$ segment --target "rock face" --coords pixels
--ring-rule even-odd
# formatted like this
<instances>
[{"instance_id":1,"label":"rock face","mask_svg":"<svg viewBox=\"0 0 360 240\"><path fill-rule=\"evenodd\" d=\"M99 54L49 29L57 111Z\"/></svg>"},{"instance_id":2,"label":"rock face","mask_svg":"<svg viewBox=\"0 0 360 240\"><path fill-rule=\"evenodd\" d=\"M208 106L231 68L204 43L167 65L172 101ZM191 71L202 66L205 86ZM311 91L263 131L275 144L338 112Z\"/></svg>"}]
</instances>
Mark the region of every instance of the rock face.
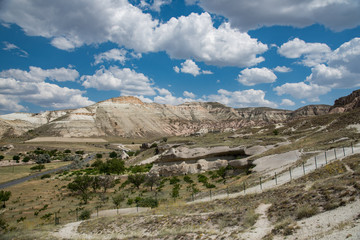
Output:
<instances>
[{"instance_id":1,"label":"rock face","mask_svg":"<svg viewBox=\"0 0 360 240\"><path fill-rule=\"evenodd\" d=\"M163 153L161 155L156 162L162 162L160 163L169 162L179 162L196 160L208 158L212 158L232 156L232 157L237 156L245 156L245 152L244 147L237 147L231 148L227 146L221 146L209 148L189 148L182 146L175 148L171 148Z\"/></svg>"},{"instance_id":2,"label":"rock face","mask_svg":"<svg viewBox=\"0 0 360 240\"><path fill-rule=\"evenodd\" d=\"M313 116L323 115L328 114L331 107L330 105L309 105L298 109L291 113L291 117L294 118L304 117Z\"/></svg>"},{"instance_id":3,"label":"rock face","mask_svg":"<svg viewBox=\"0 0 360 240\"><path fill-rule=\"evenodd\" d=\"M149 175L161 176L167 177L168 176L175 176L180 175L191 174L200 173L213 170L216 170L222 167L226 167L228 165L228 161L227 160L223 160L207 161L203 159L199 159L196 163L190 163L182 162L177 164L177 163L169 165L154 165L151 169L149 173Z\"/></svg>"},{"instance_id":4,"label":"rock face","mask_svg":"<svg viewBox=\"0 0 360 240\"><path fill-rule=\"evenodd\" d=\"M334 106L330 108L330 113L340 113L350 111L360 107L360 90L355 90L357 91L353 91L350 95L344 97L338 98L340 99L335 100Z\"/></svg>"},{"instance_id":5,"label":"rock face","mask_svg":"<svg viewBox=\"0 0 360 240\"><path fill-rule=\"evenodd\" d=\"M207 132L230 131L249 126L262 126L267 124L282 123L295 118L326 114L329 110L329 106L321 105L306 106L295 111L281 110L266 108L242 108L236 109L214 102L198 102L186 103L175 106L155 103L145 103L135 97L119 97L103 101L87 107L72 110L54 111L48 111L40 114L20 113L9 114L0 116L0 136L18 136L32 129L37 136L82 137L113 136L132 137L154 137L178 135L202 134ZM332 110L334 112L344 111L360 106L359 96L360 90L347 97L337 100Z\"/></svg>"}]
</instances>

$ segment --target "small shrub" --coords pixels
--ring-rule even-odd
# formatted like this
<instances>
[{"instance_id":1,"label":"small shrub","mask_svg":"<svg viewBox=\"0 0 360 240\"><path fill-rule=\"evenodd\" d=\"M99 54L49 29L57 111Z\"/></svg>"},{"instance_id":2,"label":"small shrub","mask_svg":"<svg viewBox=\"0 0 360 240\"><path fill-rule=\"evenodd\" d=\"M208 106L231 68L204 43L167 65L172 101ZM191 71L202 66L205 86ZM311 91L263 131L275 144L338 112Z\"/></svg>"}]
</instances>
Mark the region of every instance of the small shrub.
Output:
<instances>
[{"instance_id":1,"label":"small shrub","mask_svg":"<svg viewBox=\"0 0 360 240\"><path fill-rule=\"evenodd\" d=\"M49 174L45 174L41 176L41 179L50 178L52 176Z\"/></svg>"},{"instance_id":2,"label":"small shrub","mask_svg":"<svg viewBox=\"0 0 360 240\"><path fill-rule=\"evenodd\" d=\"M19 161L20 160L20 156L16 155L14 157L13 155L13 160Z\"/></svg>"},{"instance_id":3,"label":"small shrub","mask_svg":"<svg viewBox=\"0 0 360 240\"><path fill-rule=\"evenodd\" d=\"M272 230L272 233L276 235L279 234L283 234L281 235L287 236L291 235L295 232L296 228L296 222L294 222L291 218L287 218L285 219L277 224L276 224Z\"/></svg>"},{"instance_id":4,"label":"small shrub","mask_svg":"<svg viewBox=\"0 0 360 240\"><path fill-rule=\"evenodd\" d=\"M175 175L174 177L170 178L170 184L172 185L176 184L180 182L180 178L179 180Z\"/></svg>"},{"instance_id":5,"label":"small shrub","mask_svg":"<svg viewBox=\"0 0 360 240\"><path fill-rule=\"evenodd\" d=\"M184 181L190 184L194 183L193 182L193 180L187 175L185 175L183 179L184 179Z\"/></svg>"},{"instance_id":6,"label":"small shrub","mask_svg":"<svg viewBox=\"0 0 360 240\"><path fill-rule=\"evenodd\" d=\"M77 154L84 154L84 151L79 151L81 150L74 152Z\"/></svg>"},{"instance_id":7,"label":"small shrub","mask_svg":"<svg viewBox=\"0 0 360 240\"><path fill-rule=\"evenodd\" d=\"M117 153L113 151L113 153L112 151L109 155L110 158L116 158L117 157Z\"/></svg>"},{"instance_id":8,"label":"small shrub","mask_svg":"<svg viewBox=\"0 0 360 240\"><path fill-rule=\"evenodd\" d=\"M204 175L203 174L199 174L198 177L198 181L205 184L206 183L207 183L208 178Z\"/></svg>"},{"instance_id":9,"label":"small shrub","mask_svg":"<svg viewBox=\"0 0 360 240\"><path fill-rule=\"evenodd\" d=\"M146 198L140 198L138 201L138 206L141 207L148 207L153 208L158 207L158 200L150 197Z\"/></svg>"},{"instance_id":10,"label":"small shrub","mask_svg":"<svg viewBox=\"0 0 360 240\"><path fill-rule=\"evenodd\" d=\"M209 189L213 188L216 188L216 185L206 182L205 184L204 184L206 188L211 188Z\"/></svg>"},{"instance_id":11,"label":"small shrub","mask_svg":"<svg viewBox=\"0 0 360 240\"><path fill-rule=\"evenodd\" d=\"M318 208L316 206L312 206L308 204L303 205L299 206L297 210L296 211L296 217L299 221L301 219L310 217L318 213Z\"/></svg>"},{"instance_id":12,"label":"small shrub","mask_svg":"<svg viewBox=\"0 0 360 240\"><path fill-rule=\"evenodd\" d=\"M71 150L69 149L67 149L63 152L66 153L71 153Z\"/></svg>"},{"instance_id":13,"label":"small shrub","mask_svg":"<svg viewBox=\"0 0 360 240\"><path fill-rule=\"evenodd\" d=\"M157 143L153 143L150 147L150 148L154 148L158 146L158 144Z\"/></svg>"},{"instance_id":14,"label":"small shrub","mask_svg":"<svg viewBox=\"0 0 360 240\"><path fill-rule=\"evenodd\" d=\"M259 215L255 213L254 209L249 209L251 210L247 211L244 217L244 222L245 226L249 227L253 226L256 222L259 216Z\"/></svg>"},{"instance_id":15,"label":"small shrub","mask_svg":"<svg viewBox=\"0 0 360 240\"><path fill-rule=\"evenodd\" d=\"M99 159L103 157L102 154L98 153L96 155L97 160L98 159Z\"/></svg>"},{"instance_id":16,"label":"small shrub","mask_svg":"<svg viewBox=\"0 0 360 240\"><path fill-rule=\"evenodd\" d=\"M4 156L2 155L0 155L0 161L4 159Z\"/></svg>"},{"instance_id":17,"label":"small shrub","mask_svg":"<svg viewBox=\"0 0 360 240\"><path fill-rule=\"evenodd\" d=\"M83 210L79 216L80 221L81 220L85 220L90 219L91 215L91 211L87 209Z\"/></svg>"},{"instance_id":18,"label":"small shrub","mask_svg":"<svg viewBox=\"0 0 360 240\"><path fill-rule=\"evenodd\" d=\"M25 163L30 161L30 157L29 156L25 156L22 161L22 162L26 162Z\"/></svg>"},{"instance_id":19,"label":"small shrub","mask_svg":"<svg viewBox=\"0 0 360 240\"><path fill-rule=\"evenodd\" d=\"M127 200L127 205L132 205L134 203L134 199L130 198Z\"/></svg>"}]
</instances>

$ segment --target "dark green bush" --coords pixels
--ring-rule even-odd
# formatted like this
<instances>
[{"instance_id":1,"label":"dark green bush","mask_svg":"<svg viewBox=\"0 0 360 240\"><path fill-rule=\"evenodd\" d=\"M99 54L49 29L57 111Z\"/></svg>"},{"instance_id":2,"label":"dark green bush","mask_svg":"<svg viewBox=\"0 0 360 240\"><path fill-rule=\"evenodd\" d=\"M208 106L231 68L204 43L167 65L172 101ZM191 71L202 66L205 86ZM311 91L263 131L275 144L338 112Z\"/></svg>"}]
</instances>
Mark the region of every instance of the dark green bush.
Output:
<instances>
[{"instance_id":1,"label":"dark green bush","mask_svg":"<svg viewBox=\"0 0 360 240\"><path fill-rule=\"evenodd\" d=\"M91 215L91 211L86 209L84 210L83 210L79 216L80 221L81 220L85 220L90 219Z\"/></svg>"},{"instance_id":2,"label":"dark green bush","mask_svg":"<svg viewBox=\"0 0 360 240\"><path fill-rule=\"evenodd\" d=\"M49 174L45 174L41 176L41 179L50 178L52 176Z\"/></svg>"}]
</instances>

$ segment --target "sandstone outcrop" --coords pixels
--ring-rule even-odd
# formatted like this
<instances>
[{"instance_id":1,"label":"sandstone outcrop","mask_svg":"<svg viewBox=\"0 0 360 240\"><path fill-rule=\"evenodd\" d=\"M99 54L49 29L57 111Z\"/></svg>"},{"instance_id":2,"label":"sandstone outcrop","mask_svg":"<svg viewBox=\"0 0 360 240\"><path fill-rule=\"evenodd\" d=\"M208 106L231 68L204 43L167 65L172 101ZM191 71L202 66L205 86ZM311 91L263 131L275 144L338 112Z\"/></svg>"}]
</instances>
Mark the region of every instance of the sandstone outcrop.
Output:
<instances>
[{"instance_id":1,"label":"sandstone outcrop","mask_svg":"<svg viewBox=\"0 0 360 240\"><path fill-rule=\"evenodd\" d=\"M163 153L157 160L156 162L162 162L160 163L169 162L179 162L196 160L208 158L225 158L229 156L236 158L236 156L245 156L245 152L244 147L234 147L232 148L228 146L220 146L208 148L190 148L183 146L175 148L171 148Z\"/></svg>"},{"instance_id":2,"label":"sandstone outcrop","mask_svg":"<svg viewBox=\"0 0 360 240\"><path fill-rule=\"evenodd\" d=\"M185 163L187 162L176 163L168 165L164 164L158 165L157 164L153 166L148 175L162 176L166 177L167 176L171 176L182 175L200 173L213 170L216 170L222 167L226 167L228 165L228 161L227 160L223 160L207 161L203 159L199 159L196 163Z\"/></svg>"}]
</instances>

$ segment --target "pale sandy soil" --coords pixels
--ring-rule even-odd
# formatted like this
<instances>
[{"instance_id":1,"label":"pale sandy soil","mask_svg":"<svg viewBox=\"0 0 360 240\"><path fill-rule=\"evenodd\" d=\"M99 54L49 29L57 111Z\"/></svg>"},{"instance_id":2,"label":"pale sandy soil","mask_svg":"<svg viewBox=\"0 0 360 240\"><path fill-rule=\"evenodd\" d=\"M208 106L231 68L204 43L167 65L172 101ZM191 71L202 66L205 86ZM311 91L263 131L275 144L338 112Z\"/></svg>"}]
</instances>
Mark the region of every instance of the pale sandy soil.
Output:
<instances>
[{"instance_id":1,"label":"pale sandy soil","mask_svg":"<svg viewBox=\"0 0 360 240\"><path fill-rule=\"evenodd\" d=\"M38 142L82 142L80 143L87 142L107 142L106 140L99 138L79 138L61 137L39 137L26 141L27 143Z\"/></svg>"},{"instance_id":2,"label":"pale sandy soil","mask_svg":"<svg viewBox=\"0 0 360 240\"><path fill-rule=\"evenodd\" d=\"M348 239L352 240L356 240L360 239L360 200L359 200L347 205L330 211L324 212L314 216L297 222L299 228L293 235L287 236L286 239L290 240L294 239L301 240L314 239L329 240ZM278 236L273 239L275 240L279 240L283 239L283 236Z\"/></svg>"},{"instance_id":3,"label":"pale sandy soil","mask_svg":"<svg viewBox=\"0 0 360 240\"><path fill-rule=\"evenodd\" d=\"M97 213L93 213L91 216L92 218L97 217L104 217L120 215L124 215L140 213L146 212L151 210L151 208L147 208L139 207L138 209L136 208L121 208L117 210L118 209L112 209L100 211Z\"/></svg>"},{"instance_id":4,"label":"pale sandy soil","mask_svg":"<svg viewBox=\"0 0 360 240\"><path fill-rule=\"evenodd\" d=\"M271 205L272 204L260 204L256 210L255 211L256 214L259 214L259 217L257 221L250 231L244 233L240 235L240 239L249 240L254 240L261 239L265 236L270 233L273 227L267 217L267 212Z\"/></svg>"}]
</instances>

